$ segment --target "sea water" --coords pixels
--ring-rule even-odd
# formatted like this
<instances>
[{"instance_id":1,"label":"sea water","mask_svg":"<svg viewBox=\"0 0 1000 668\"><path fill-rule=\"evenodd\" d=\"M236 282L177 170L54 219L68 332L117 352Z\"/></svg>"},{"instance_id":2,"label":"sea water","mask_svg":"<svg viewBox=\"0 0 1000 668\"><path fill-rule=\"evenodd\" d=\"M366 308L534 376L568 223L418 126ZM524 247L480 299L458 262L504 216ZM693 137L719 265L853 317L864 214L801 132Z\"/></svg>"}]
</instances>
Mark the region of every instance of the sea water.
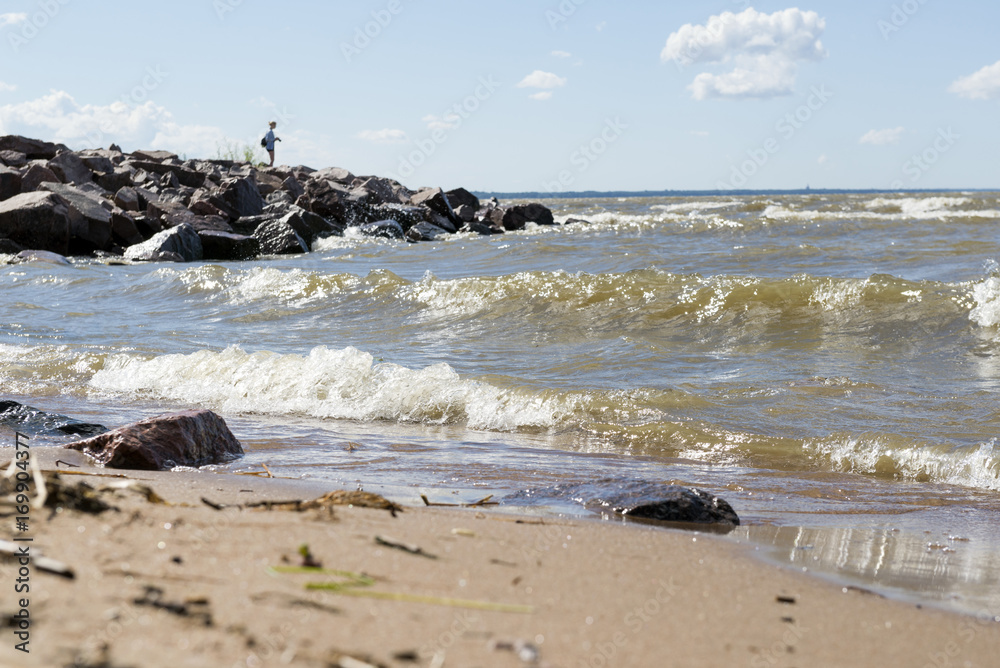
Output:
<instances>
[{"instance_id":1,"label":"sea water","mask_svg":"<svg viewBox=\"0 0 1000 668\"><path fill-rule=\"evenodd\" d=\"M1000 194L970 193L826 194L548 200L559 222L574 218L588 221L485 237L461 234L418 244L348 235L319 241L311 254L246 262L125 265L106 260L0 265L0 397L110 427L175 409L211 408L225 417L248 454L220 471L261 472L380 492L404 502L468 502L530 488L613 476L695 485L727 498L745 523L734 535L780 561L887 592L990 616L1000 615L1000 406ZM551 512L586 512L568 504Z\"/></svg>"}]
</instances>

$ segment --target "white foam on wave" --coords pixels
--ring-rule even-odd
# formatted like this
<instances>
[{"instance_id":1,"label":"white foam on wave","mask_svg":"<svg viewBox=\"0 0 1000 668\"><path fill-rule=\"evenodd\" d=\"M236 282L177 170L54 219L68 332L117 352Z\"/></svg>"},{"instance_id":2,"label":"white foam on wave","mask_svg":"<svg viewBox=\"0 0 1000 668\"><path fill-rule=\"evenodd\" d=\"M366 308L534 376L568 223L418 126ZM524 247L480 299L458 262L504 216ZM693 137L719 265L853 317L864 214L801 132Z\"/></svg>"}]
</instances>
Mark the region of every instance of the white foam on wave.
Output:
<instances>
[{"instance_id":1,"label":"white foam on wave","mask_svg":"<svg viewBox=\"0 0 1000 668\"><path fill-rule=\"evenodd\" d=\"M120 395L176 401L188 404L211 406L223 412L280 415L298 414L321 418L373 421L381 420L435 424L465 423L472 429L513 431L523 427L546 428L559 424L574 411L576 401L572 397L500 388L462 378L445 363L414 370L393 364L375 363L372 355L353 348L334 350L320 346L305 355L280 355L268 352L248 353L236 345L221 352L201 351L188 355L175 354L149 358L132 355L112 355L90 381L92 391L104 395Z\"/></svg>"},{"instance_id":2,"label":"white foam on wave","mask_svg":"<svg viewBox=\"0 0 1000 668\"><path fill-rule=\"evenodd\" d=\"M257 302L277 302L292 306L302 306L322 300L356 286L360 283L360 279L350 274L327 274L299 269L281 269L269 266L259 266L246 270L233 270L215 265L207 265L199 267L180 270L169 268L157 270L154 274L158 279L181 284L189 294L206 293L220 295L233 304L247 304Z\"/></svg>"},{"instance_id":3,"label":"white foam on wave","mask_svg":"<svg viewBox=\"0 0 1000 668\"><path fill-rule=\"evenodd\" d=\"M807 448L828 459L841 471L866 474L892 474L907 480L921 481L928 480L935 482L985 490L1000 491L1000 456L995 439L974 447L943 449L911 444L891 445L879 439L850 438L842 440L824 440L807 443Z\"/></svg>"},{"instance_id":4,"label":"white foam on wave","mask_svg":"<svg viewBox=\"0 0 1000 668\"><path fill-rule=\"evenodd\" d=\"M970 312L970 319L977 324L984 328L997 327L1000 323L1000 277L991 277L972 287L971 296L976 305Z\"/></svg>"}]
</instances>

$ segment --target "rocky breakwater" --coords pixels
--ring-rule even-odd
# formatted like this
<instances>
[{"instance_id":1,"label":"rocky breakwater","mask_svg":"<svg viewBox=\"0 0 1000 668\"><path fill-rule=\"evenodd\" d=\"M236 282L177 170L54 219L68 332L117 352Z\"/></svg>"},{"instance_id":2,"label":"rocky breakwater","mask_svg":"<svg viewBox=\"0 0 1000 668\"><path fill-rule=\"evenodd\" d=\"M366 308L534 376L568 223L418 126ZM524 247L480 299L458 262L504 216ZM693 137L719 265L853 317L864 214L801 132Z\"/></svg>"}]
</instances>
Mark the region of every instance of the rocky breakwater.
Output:
<instances>
[{"instance_id":1,"label":"rocky breakwater","mask_svg":"<svg viewBox=\"0 0 1000 668\"><path fill-rule=\"evenodd\" d=\"M539 204L504 206L495 199L483 202L466 189L423 188L414 192L394 180L372 176L357 176L341 168L314 169L304 166L272 168L223 160L184 160L166 151L124 152L113 144L109 149L72 151L65 146L17 136L0 136L0 253L17 254L36 250L76 256L120 256L133 261L248 260L259 256L309 252L317 238L343 235L351 227L364 235L424 242L463 231L489 235L522 229L528 224L555 225L551 210Z\"/></svg>"}]
</instances>

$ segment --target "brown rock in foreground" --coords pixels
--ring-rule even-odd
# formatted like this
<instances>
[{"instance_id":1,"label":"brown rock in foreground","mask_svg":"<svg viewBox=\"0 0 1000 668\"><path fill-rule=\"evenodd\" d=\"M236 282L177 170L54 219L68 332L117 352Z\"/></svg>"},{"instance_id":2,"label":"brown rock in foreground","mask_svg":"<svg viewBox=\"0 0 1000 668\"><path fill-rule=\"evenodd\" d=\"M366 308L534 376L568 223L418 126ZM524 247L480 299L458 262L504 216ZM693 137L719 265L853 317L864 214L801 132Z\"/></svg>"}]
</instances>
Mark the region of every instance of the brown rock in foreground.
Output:
<instances>
[{"instance_id":1,"label":"brown rock in foreground","mask_svg":"<svg viewBox=\"0 0 1000 668\"><path fill-rule=\"evenodd\" d=\"M199 466L227 462L244 454L242 447L221 417L209 410L193 410L158 416L116 429L89 439L68 444L66 448L81 451L97 460L106 467L137 470L168 470L177 466Z\"/></svg>"}]
</instances>

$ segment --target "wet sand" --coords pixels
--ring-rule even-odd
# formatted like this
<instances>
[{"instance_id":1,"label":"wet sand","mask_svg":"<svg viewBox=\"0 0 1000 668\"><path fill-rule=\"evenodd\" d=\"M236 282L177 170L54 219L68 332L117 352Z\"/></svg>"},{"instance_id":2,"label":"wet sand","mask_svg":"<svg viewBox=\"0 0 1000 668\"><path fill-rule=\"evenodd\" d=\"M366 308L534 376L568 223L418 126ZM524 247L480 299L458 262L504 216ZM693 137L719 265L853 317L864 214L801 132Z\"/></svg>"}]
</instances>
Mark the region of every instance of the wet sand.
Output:
<instances>
[{"instance_id":1,"label":"wet sand","mask_svg":"<svg viewBox=\"0 0 1000 668\"><path fill-rule=\"evenodd\" d=\"M31 550L69 565L74 579L43 572L36 561L30 574L30 655L13 649L18 640L9 624L0 635L0 665L21 666L358 666L970 666L993 666L1000 651L1000 623L891 600L763 562L743 546L706 534L604 522L514 516L482 508L407 507L394 515L385 509L339 506L301 511L245 507L255 502L314 499L331 489L295 481L206 473L127 473L94 469L81 454L58 452L60 458L83 466L66 470L105 476L62 475L63 482L97 487L135 482L153 489L166 503L152 502L140 487L101 494L118 509L96 515L73 510L31 510ZM0 611L5 618L18 610L13 588L18 566L8 560L0 564ZM32 454L45 470L55 469L56 451L38 448ZM303 544L323 570L297 572ZM0 463L14 455L11 447L0 452Z\"/></svg>"}]
</instances>

